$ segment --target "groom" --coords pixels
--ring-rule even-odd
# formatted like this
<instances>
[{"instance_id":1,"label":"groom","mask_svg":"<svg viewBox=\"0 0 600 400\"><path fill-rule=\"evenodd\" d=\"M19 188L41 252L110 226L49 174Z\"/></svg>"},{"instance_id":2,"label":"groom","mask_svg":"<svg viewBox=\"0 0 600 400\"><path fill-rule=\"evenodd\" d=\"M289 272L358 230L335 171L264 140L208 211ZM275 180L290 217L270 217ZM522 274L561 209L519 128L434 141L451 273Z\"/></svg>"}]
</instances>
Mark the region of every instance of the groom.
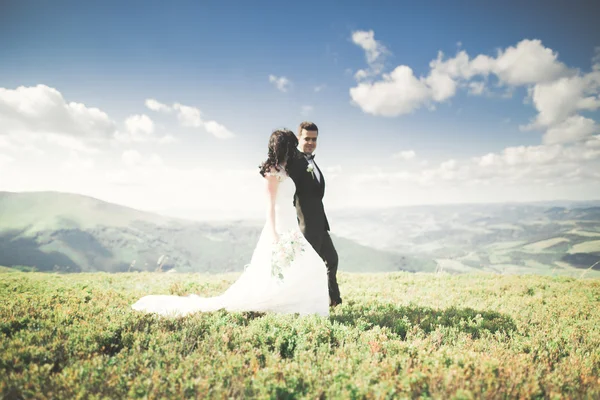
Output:
<instances>
[{"instance_id":1,"label":"groom","mask_svg":"<svg viewBox=\"0 0 600 400\"><path fill-rule=\"evenodd\" d=\"M322 200L324 195L325 187L325 179L314 159L314 152L317 146L318 128L314 123L306 121L301 123L298 130L299 154L293 165L291 177L296 185L296 192L294 198L294 205L297 211L299 226L306 239L325 262L327 267L328 283L330 302L332 307L342 303L336 276L338 265L338 255L329 234L329 225L326 217Z\"/></svg>"}]
</instances>

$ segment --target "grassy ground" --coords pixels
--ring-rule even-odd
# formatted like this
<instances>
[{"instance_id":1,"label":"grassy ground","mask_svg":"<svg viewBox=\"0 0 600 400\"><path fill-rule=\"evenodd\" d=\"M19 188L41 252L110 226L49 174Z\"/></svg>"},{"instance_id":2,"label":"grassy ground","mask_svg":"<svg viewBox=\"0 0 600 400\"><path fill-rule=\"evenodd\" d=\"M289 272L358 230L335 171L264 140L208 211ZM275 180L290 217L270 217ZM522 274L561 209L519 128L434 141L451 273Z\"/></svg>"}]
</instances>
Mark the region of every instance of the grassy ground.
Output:
<instances>
[{"instance_id":1,"label":"grassy ground","mask_svg":"<svg viewBox=\"0 0 600 400\"><path fill-rule=\"evenodd\" d=\"M215 312L171 320L132 311L128 306L144 294L218 294L231 284L237 275L208 276L195 274L52 274L9 272L0 274L0 398L181 398L185 397L344 398L596 398L600 397L600 280L534 276L401 274L339 274L344 305L335 309L329 318Z\"/></svg>"}]
</instances>

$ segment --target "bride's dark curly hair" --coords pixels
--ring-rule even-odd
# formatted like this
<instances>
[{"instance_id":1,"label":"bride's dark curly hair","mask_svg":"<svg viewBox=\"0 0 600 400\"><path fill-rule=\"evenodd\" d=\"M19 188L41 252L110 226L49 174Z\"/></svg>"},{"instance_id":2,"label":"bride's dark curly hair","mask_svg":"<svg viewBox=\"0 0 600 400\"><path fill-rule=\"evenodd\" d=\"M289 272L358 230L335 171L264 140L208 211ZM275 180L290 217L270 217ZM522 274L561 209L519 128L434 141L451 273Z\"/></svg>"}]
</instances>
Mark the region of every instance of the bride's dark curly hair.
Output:
<instances>
[{"instance_id":1,"label":"bride's dark curly hair","mask_svg":"<svg viewBox=\"0 0 600 400\"><path fill-rule=\"evenodd\" d=\"M285 164L285 170L289 175L289 169L293 159L297 152L298 140L293 132L287 129L280 129L273 132L269 138L268 151L268 159L260 165L260 174L264 177L269 170L274 169L280 171L284 162Z\"/></svg>"}]
</instances>

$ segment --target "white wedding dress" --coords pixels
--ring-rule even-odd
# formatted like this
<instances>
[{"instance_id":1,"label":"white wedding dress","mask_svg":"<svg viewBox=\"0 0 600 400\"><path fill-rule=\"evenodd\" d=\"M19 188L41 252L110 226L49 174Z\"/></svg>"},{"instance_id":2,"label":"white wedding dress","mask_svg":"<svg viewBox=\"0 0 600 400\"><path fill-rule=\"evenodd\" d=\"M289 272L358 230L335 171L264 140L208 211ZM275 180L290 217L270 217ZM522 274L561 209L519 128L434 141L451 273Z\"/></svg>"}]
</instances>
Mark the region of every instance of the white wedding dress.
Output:
<instances>
[{"instance_id":1,"label":"white wedding dress","mask_svg":"<svg viewBox=\"0 0 600 400\"><path fill-rule=\"evenodd\" d=\"M276 228L281 240L277 245L273 244L267 224L263 229L249 264L239 278L221 295L214 297L203 297L193 294L186 296L164 295L147 295L131 306L136 310L172 316L181 316L196 312L208 312L223 309L230 311L250 311L284 313L297 313L301 315L316 314L327 317L329 313L329 300L327 274L324 262L302 235L298 226L296 210L292 203L296 185L283 170L275 173L280 182L277 193L275 210ZM296 253L282 252L290 256L279 262L282 251L273 254L274 250L296 248Z\"/></svg>"}]
</instances>

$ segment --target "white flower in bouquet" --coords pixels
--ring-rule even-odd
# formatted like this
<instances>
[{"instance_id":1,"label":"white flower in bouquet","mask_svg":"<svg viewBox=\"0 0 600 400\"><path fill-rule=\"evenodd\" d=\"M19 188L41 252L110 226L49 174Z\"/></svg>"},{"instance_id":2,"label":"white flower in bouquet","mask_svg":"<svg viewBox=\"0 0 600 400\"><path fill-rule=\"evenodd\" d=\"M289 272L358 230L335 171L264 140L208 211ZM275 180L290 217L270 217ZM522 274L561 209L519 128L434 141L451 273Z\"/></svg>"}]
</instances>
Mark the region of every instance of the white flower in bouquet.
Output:
<instances>
[{"instance_id":1,"label":"white flower in bouquet","mask_svg":"<svg viewBox=\"0 0 600 400\"><path fill-rule=\"evenodd\" d=\"M280 281L280 282L284 280L284 272L304 249L302 241L303 237L300 231L295 231L280 235L278 242L274 244L271 260L271 275Z\"/></svg>"}]
</instances>

